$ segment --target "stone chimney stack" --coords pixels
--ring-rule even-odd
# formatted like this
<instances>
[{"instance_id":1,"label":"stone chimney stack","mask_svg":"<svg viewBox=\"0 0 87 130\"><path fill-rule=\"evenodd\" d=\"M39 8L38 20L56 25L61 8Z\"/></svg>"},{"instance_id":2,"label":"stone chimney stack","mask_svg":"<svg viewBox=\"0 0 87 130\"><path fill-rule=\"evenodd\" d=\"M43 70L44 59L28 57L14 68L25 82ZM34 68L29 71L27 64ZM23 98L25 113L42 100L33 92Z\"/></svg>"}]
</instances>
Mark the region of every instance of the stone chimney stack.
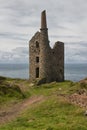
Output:
<instances>
[{"instance_id":1,"label":"stone chimney stack","mask_svg":"<svg viewBox=\"0 0 87 130\"><path fill-rule=\"evenodd\" d=\"M41 35L41 41L43 39L45 45L47 42L48 45L46 46L49 46L49 42L48 38L49 40L48 35L48 31L46 17L46 11L44 11L46 10L42 11L41 16L41 29L40 27Z\"/></svg>"},{"instance_id":2,"label":"stone chimney stack","mask_svg":"<svg viewBox=\"0 0 87 130\"><path fill-rule=\"evenodd\" d=\"M41 29L46 29L47 28L46 15L46 11L44 10L41 14Z\"/></svg>"}]
</instances>

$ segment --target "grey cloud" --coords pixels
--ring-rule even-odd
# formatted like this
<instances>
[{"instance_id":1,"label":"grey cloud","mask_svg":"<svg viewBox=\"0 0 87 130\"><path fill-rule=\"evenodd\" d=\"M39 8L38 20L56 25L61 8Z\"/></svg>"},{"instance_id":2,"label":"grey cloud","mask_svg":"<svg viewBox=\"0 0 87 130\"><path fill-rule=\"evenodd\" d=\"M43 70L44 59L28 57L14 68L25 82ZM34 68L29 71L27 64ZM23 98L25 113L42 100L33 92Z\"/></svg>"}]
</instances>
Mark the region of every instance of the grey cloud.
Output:
<instances>
[{"instance_id":1,"label":"grey cloud","mask_svg":"<svg viewBox=\"0 0 87 130\"><path fill-rule=\"evenodd\" d=\"M73 43L65 43L65 62L74 63L74 62L77 63L84 62L82 63L87 62L87 49L86 42L82 43L81 42L77 43L71 42ZM16 47L18 48L14 48L11 52L9 52L3 51L5 52L0 51L0 63L28 63L29 59L29 48L27 47Z\"/></svg>"},{"instance_id":2,"label":"grey cloud","mask_svg":"<svg viewBox=\"0 0 87 130\"><path fill-rule=\"evenodd\" d=\"M78 42L65 43L65 60L66 62L70 62L75 63L73 62L78 63L85 63L83 62L87 63L87 43L85 42L79 41L81 42L76 43Z\"/></svg>"},{"instance_id":3,"label":"grey cloud","mask_svg":"<svg viewBox=\"0 0 87 130\"><path fill-rule=\"evenodd\" d=\"M27 48L22 47L18 47L14 49L13 48L13 52L19 54L17 53L22 54L28 54L29 49L26 47Z\"/></svg>"},{"instance_id":4,"label":"grey cloud","mask_svg":"<svg viewBox=\"0 0 87 130\"><path fill-rule=\"evenodd\" d=\"M85 47L83 48L87 47L87 41L81 41L77 42L65 42L65 45L68 46L75 46L73 47L78 46L78 49L81 48Z\"/></svg>"},{"instance_id":5,"label":"grey cloud","mask_svg":"<svg viewBox=\"0 0 87 130\"><path fill-rule=\"evenodd\" d=\"M40 12L45 9L47 10L47 17L48 27L50 31L50 37L53 38L53 39L55 43L56 39L61 40L64 42L65 42L65 47L66 61L74 61L78 62L78 57L82 59L85 59L81 61L86 61L86 48L87 46L85 41L87 41L87 36L86 38L87 32L87 25L86 27L87 19L87 0L48 0L50 1L44 0L45 1L39 0L9 0L7 3L7 0L0 0L0 39L4 39L8 40L6 41L8 44L10 38L11 39L15 40L15 42L11 44L15 44L19 42L20 46L24 44L23 42L26 41L31 38L30 36L34 35L36 28L39 30L40 24ZM25 58L27 63L28 51L29 50L25 51L27 50L23 48L16 48L10 52L4 52L0 53L1 56L2 54L3 59L7 58L11 60L10 61L15 60L16 62L19 58L19 62L20 61ZM6 44L3 40L3 43L1 44ZM77 43L79 42L77 41L83 41L81 42ZM25 43L26 45L28 44L26 43ZM74 41L76 42L71 42ZM67 42L68 40L68 44Z\"/></svg>"},{"instance_id":6,"label":"grey cloud","mask_svg":"<svg viewBox=\"0 0 87 130\"><path fill-rule=\"evenodd\" d=\"M3 32L5 33L0 33L0 37L3 38L14 39L18 40L25 41L28 39L25 37L29 36L25 34L19 34L15 33Z\"/></svg>"},{"instance_id":7,"label":"grey cloud","mask_svg":"<svg viewBox=\"0 0 87 130\"><path fill-rule=\"evenodd\" d=\"M82 38L80 36L76 36L72 35L68 36L70 35L50 35L50 37L57 38Z\"/></svg>"},{"instance_id":8,"label":"grey cloud","mask_svg":"<svg viewBox=\"0 0 87 130\"><path fill-rule=\"evenodd\" d=\"M78 45L82 46L87 47L87 40L86 42L82 41L78 43L80 44Z\"/></svg>"},{"instance_id":9,"label":"grey cloud","mask_svg":"<svg viewBox=\"0 0 87 130\"><path fill-rule=\"evenodd\" d=\"M37 21L39 22L40 13L41 9L45 7L47 10L49 20L50 18L49 23L49 27L53 27L58 26L59 23L61 23L61 27L63 23L68 22L76 22L76 23L81 21L81 19L85 19L84 14L87 16L85 12L86 12L86 5L87 1L83 0L83 3L82 1L74 0L64 0L66 1L60 0L62 1L56 0L55 2L52 0L50 0L50 5L53 5L51 6L49 6L49 1L44 0L46 1L42 2L44 1L38 1L37 3L37 0L36 1L26 0L25 1L23 0L19 1L21 0L13 0L13 2L10 1L4 8L5 10L8 10L8 12L6 11L4 11L8 13L6 14L9 15L9 12L10 14L9 18L8 16L9 19L8 19L11 24L21 26L32 26L36 25L37 27ZM26 20L28 21L25 21L25 23L23 23L23 19L26 19L26 17L31 18ZM31 20L32 18L36 18L32 20ZM53 8L51 7L53 6ZM10 12L12 12L11 14Z\"/></svg>"},{"instance_id":10,"label":"grey cloud","mask_svg":"<svg viewBox=\"0 0 87 130\"><path fill-rule=\"evenodd\" d=\"M29 58L28 53L28 48L26 47L27 48L23 47L19 47L14 49L10 52L6 52L0 51L0 63L28 63L28 56Z\"/></svg>"},{"instance_id":11,"label":"grey cloud","mask_svg":"<svg viewBox=\"0 0 87 130\"><path fill-rule=\"evenodd\" d=\"M40 1L36 2L25 0L26 1L20 0L22 1L18 0L19 1L14 0L16 1L11 2L11 4L7 4L9 5L5 8L8 9L13 12L13 17L12 16L11 14L12 19L11 17L10 21L11 19L11 23L12 21L16 23L21 20L19 19L22 18L28 17L26 16L33 18L31 17L36 17L36 15L38 19L39 13L39 12L41 9L43 5L43 9L45 5L46 7L47 8L49 17L47 18L51 19L51 25L54 24L60 23L61 21L64 22L68 21L69 22L79 21L79 19L83 18L85 13L86 6L85 6L84 2L83 2L76 0L76 3L75 0L71 1L67 0L63 1L55 1L56 4L55 5L53 0L50 0L50 4L54 5L53 6L53 9L51 6L47 6L49 5L49 1L47 1L45 0L44 2ZM85 3L87 3L86 0ZM78 7L79 4L79 9ZM58 22L57 20L58 17ZM37 14L38 12L38 16ZM51 10L53 11L50 11Z\"/></svg>"}]
</instances>

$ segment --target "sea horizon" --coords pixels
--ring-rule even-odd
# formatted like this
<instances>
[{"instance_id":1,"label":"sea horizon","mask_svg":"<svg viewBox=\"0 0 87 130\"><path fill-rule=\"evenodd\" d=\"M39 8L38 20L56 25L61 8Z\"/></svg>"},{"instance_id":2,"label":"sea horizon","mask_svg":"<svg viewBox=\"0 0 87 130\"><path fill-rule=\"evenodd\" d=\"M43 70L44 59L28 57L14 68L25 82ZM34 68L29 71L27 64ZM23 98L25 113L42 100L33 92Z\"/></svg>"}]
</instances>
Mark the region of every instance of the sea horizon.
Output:
<instances>
[{"instance_id":1,"label":"sea horizon","mask_svg":"<svg viewBox=\"0 0 87 130\"><path fill-rule=\"evenodd\" d=\"M28 79L29 79L29 64L27 63L0 63L0 76L3 76L13 78ZM65 71L64 76L65 74L65 80L69 80L77 82L78 81L83 79L87 77L87 63L65 63Z\"/></svg>"}]
</instances>

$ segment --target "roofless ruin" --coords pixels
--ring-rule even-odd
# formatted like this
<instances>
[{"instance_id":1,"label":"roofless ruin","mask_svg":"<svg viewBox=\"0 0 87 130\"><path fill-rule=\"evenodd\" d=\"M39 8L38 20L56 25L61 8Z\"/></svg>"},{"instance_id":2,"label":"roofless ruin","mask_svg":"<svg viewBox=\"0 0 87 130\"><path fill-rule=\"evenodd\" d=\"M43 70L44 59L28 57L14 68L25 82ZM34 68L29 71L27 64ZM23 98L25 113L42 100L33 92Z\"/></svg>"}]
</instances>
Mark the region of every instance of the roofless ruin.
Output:
<instances>
[{"instance_id":1,"label":"roofless ruin","mask_svg":"<svg viewBox=\"0 0 87 130\"><path fill-rule=\"evenodd\" d=\"M55 43L53 48L51 48L49 44L48 31L46 19L46 11L43 11L41 14L41 25L40 32L36 32L35 34L29 42L29 62L30 64L29 69L30 75L29 73L30 77L30 81L32 81L36 80L40 83L47 83L55 81L59 82L64 81L64 43L59 41L58 41Z\"/></svg>"}]
</instances>

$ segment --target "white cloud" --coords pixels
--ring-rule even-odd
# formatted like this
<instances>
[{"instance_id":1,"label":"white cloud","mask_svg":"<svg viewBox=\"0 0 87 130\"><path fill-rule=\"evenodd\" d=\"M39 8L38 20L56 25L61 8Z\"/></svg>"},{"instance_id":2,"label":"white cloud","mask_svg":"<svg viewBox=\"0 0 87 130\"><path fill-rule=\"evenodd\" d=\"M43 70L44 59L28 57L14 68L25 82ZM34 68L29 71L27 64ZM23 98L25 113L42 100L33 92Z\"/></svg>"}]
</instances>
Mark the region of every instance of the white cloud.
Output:
<instances>
[{"instance_id":1,"label":"white cloud","mask_svg":"<svg viewBox=\"0 0 87 130\"><path fill-rule=\"evenodd\" d=\"M71 56L74 62L77 62L79 58L78 58L79 56L82 62L86 62L86 56L84 52L85 51L86 53L87 48L83 47L80 45L80 41L85 41L86 44L87 38L87 25L86 27L87 19L87 0L48 0L50 1L44 0L8 0L10 1L4 0L0 0L0 48L1 52L0 55L5 54L4 59L6 59L6 54L8 58L12 51L12 53L11 61L12 59L16 61L18 55L15 54L15 56L13 53L16 53L12 50L18 47L27 47L28 49L28 42L34 34L35 32L39 30L40 26L40 14L42 10L46 9L47 11L47 19L49 31L49 39L51 42L51 46L53 46L54 42L59 41L57 40L62 41L66 43L69 43L73 42L72 44L66 45L66 61L70 62L72 61L69 57ZM80 55L76 55L77 50ZM0 58L0 62L2 60L4 60ZM74 44L73 43L77 43L77 44L72 45Z\"/></svg>"},{"instance_id":2,"label":"white cloud","mask_svg":"<svg viewBox=\"0 0 87 130\"><path fill-rule=\"evenodd\" d=\"M28 48L26 47L18 47L16 48L11 51L0 51L0 63L28 63L29 56L28 53Z\"/></svg>"},{"instance_id":3,"label":"white cloud","mask_svg":"<svg viewBox=\"0 0 87 130\"><path fill-rule=\"evenodd\" d=\"M66 43L65 50L66 48L65 53L65 62L76 63L87 63L87 43L83 42L77 42L79 43L75 42L77 43L73 42L71 43Z\"/></svg>"}]
</instances>

